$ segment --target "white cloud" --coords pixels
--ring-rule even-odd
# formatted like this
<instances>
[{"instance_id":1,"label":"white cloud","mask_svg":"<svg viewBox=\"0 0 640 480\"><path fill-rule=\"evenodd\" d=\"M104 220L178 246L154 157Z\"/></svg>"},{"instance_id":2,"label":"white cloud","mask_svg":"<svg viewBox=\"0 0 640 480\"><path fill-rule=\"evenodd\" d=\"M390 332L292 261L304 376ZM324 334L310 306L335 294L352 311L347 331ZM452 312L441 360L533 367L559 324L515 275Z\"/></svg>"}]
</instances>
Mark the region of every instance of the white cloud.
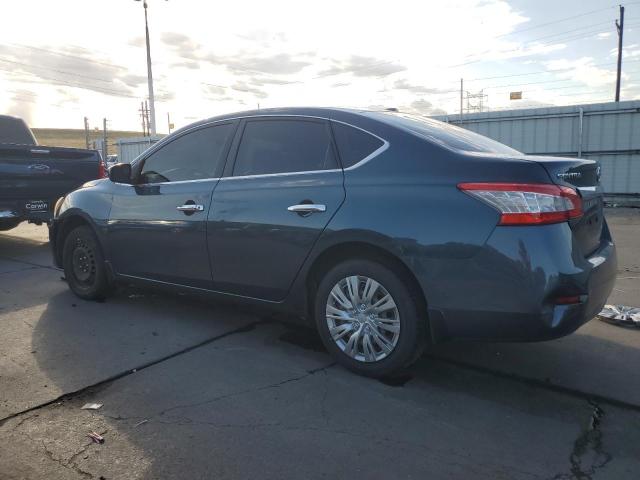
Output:
<instances>
[{"instance_id":1,"label":"white cloud","mask_svg":"<svg viewBox=\"0 0 640 480\"><path fill-rule=\"evenodd\" d=\"M615 78L615 71L595 66L593 58L588 57L584 57L576 60L561 59L544 62L544 65L551 71L558 70L557 76L560 78L571 79L590 87L601 87L607 85L611 85Z\"/></svg>"},{"instance_id":2,"label":"white cloud","mask_svg":"<svg viewBox=\"0 0 640 480\"><path fill-rule=\"evenodd\" d=\"M165 2L149 0L149 16L158 119L169 113L177 127L197 119L243 108L305 105L365 107L369 105L397 106L418 111L457 110L459 78L508 74L534 62L550 63L559 52L570 58L566 44L525 41L532 37L506 36L529 21L528 17L514 10L507 0L461 0L441 2L399 0L392 4L378 0L367 2L324 0L320 3L295 0L213 2L206 0L181 0ZM5 13L12 18L30 18L29 29L17 22L5 22L0 30L0 45L7 45L0 56L26 65L18 66L0 62L0 88L14 92L27 87L37 99L29 112L36 126L60 125L81 128L84 114L96 123L107 116L114 128L138 128L138 109L147 92L142 4L127 0L92 3L91 21L86 21L86 0L64 0L64 8L49 0L31 0L27 2L12 2ZM609 74L582 60L553 60L575 68L591 84L603 85ZM0 98L0 110L12 109L15 102L9 95ZM640 48L628 46L624 54L630 58L640 54ZM11 44L23 44L41 49L26 49ZM67 56L51 54L52 49ZM456 30L452 36L452 19Z\"/></svg>"}]
</instances>

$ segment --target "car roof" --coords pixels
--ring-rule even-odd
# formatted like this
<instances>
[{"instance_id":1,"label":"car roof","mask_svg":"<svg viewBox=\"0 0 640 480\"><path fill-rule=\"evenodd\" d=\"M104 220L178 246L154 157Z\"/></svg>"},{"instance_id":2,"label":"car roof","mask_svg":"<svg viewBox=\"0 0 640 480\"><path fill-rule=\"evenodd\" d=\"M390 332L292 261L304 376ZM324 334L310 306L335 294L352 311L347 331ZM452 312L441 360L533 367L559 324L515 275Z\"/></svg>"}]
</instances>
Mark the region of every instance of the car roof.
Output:
<instances>
[{"instance_id":1,"label":"car roof","mask_svg":"<svg viewBox=\"0 0 640 480\"><path fill-rule=\"evenodd\" d=\"M257 109L230 113L212 117L195 122L180 129L181 130L188 129L214 122L246 117L292 116L300 116L317 117L340 121L353 124L358 127L361 121L372 120L376 123L390 124L394 123L391 115L383 119L369 115L375 113L380 113L373 110L342 108L320 107L284 107L280 108Z\"/></svg>"},{"instance_id":2,"label":"car roof","mask_svg":"<svg viewBox=\"0 0 640 480\"><path fill-rule=\"evenodd\" d=\"M346 113L356 114L361 112L360 110L352 109L317 107L284 107L280 108L276 108L256 109L229 113L208 118L195 123L205 123L233 118L253 116L293 115L300 116L317 116L331 118L336 115L340 115Z\"/></svg>"}]
</instances>

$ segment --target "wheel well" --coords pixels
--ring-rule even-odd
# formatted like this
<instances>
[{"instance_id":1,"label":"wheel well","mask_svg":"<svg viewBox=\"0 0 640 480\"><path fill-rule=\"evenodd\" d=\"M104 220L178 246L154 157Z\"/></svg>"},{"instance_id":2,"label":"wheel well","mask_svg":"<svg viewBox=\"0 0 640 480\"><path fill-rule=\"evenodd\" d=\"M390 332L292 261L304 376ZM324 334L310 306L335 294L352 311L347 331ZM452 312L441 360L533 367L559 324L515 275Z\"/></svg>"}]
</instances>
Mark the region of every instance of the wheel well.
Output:
<instances>
[{"instance_id":1,"label":"wheel well","mask_svg":"<svg viewBox=\"0 0 640 480\"><path fill-rule=\"evenodd\" d=\"M382 248L363 242L348 242L330 247L318 256L314 261L307 276L306 286L307 290L307 306L309 318L313 318L315 291L322 278L332 267L345 260L358 258L376 261L381 263L395 271L407 284L411 291L411 295L416 299L418 309L421 315L428 321L426 299L422 289L417 279L411 270L399 258ZM427 325L426 332L430 330Z\"/></svg>"},{"instance_id":2,"label":"wheel well","mask_svg":"<svg viewBox=\"0 0 640 480\"><path fill-rule=\"evenodd\" d=\"M60 226L58 231L56 233L56 263L62 267L64 244L66 237L74 228L84 225L89 226L89 222L79 215L73 215L73 216L66 218Z\"/></svg>"}]
</instances>

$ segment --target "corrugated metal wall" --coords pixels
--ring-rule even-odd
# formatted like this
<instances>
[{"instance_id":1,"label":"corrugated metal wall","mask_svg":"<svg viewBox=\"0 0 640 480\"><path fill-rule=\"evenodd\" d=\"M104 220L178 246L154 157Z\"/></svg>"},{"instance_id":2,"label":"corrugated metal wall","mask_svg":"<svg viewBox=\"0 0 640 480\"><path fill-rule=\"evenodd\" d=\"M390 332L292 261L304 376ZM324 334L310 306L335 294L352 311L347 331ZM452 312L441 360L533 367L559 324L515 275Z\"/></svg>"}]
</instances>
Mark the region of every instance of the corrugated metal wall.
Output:
<instances>
[{"instance_id":1,"label":"corrugated metal wall","mask_svg":"<svg viewBox=\"0 0 640 480\"><path fill-rule=\"evenodd\" d=\"M605 191L611 194L615 193L636 194L640 193L640 101L627 101L596 104L465 114L461 122L459 115L438 116L433 118L454 124L492 138L528 154L579 157L600 161L602 167L602 184Z\"/></svg>"},{"instance_id":2,"label":"corrugated metal wall","mask_svg":"<svg viewBox=\"0 0 640 480\"><path fill-rule=\"evenodd\" d=\"M125 163L130 163L137 157L152 145L159 141L159 140L164 137L159 136L155 137L135 137L119 139L116 142L118 146L119 152L118 162Z\"/></svg>"}]
</instances>

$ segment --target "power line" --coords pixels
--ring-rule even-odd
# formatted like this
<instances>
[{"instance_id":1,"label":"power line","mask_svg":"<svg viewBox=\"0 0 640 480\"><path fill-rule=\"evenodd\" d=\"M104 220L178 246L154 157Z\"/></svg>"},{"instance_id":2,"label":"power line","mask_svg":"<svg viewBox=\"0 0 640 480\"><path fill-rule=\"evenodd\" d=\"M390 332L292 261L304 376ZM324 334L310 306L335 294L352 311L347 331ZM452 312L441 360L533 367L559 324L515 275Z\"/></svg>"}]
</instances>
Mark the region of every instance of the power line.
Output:
<instances>
[{"instance_id":1,"label":"power line","mask_svg":"<svg viewBox=\"0 0 640 480\"><path fill-rule=\"evenodd\" d=\"M68 80L63 80L58 78L48 77L38 74L37 75L31 72L24 72L29 75L35 76L39 78L55 82L59 85L67 86L77 88L88 90L112 96L127 98L137 98L136 96L124 93L119 91L108 89L102 87L88 86L78 83L72 83ZM15 71L1 68L0 67L0 71L11 73L15 73Z\"/></svg>"},{"instance_id":2,"label":"power line","mask_svg":"<svg viewBox=\"0 0 640 480\"><path fill-rule=\"evenodd\" d=\"M557 39L553 42L539 43L535 40L530 41L523 44L518 48L506 50L494 50L494 49L467 56L466 58L473 57L489 53L493 53L499 55L507 53L520 52L527 54L526 47L535 48L548 47L558 43L566 43L595 35L601 33L607 33L600 28L600 29L580 33ZM478 62L484 60L480 58L457 64L451 65L444 68L456 68ZM634 24L632 26L636 26L639 24Z\"/></svg>"},{"instance_id":3,"label":"power line","mask_svg":"<svg viewBox=\"0 0 640 480\"><path fill-rule=\"evenodd\" d=\"M66 75L70 75L76 77L84 78L92 80L111 84L114 81L105 79L76 73L57 69L56 68L48 67L9 60L4 58L0 57L0 62L3 62L38 69L44 69L49 70Z\"/></svg>"},{"instance_id":4,"label":"power line","mask_svg":"<svg viewBox=\"0 0 640 480\"><path fill-rule=\"evenodd\" d=\"M111 93L117 96L136 98L135 96L129 95L114 89L109 89L105 87L87 86L78 82L70 83L74 80L65 80L43 76L39 73L35 74L33 72L25 71L24 73L46 79L70 86L96 91L107 94ZM2 62L16 65L43 70L48 70L65 75L75 77L79 77L111 84L113 84L113 79L109 80L102 78L84 75L66 70L64 70L21 62L0 58L0 62ZM0 70L14 73L14 71L0 68ZM160 92L160 95L167 95L167 92Z\"/></svg>"},{"instance_id":5,"label":"power line","mask_svg":"<svg viewBox=\"0 0 640 480\"><path fill-rule=\"evenodd\" d=\"M607 7L593 10L579 14L566 17L552 21L537 25L532 26L525 28L516 30L512 32L494 37L492 38L500 38L513 35L548 26L583 17L597 13L617 7L615 6L609 6ZM639 3L639 2L628 3L628 4Z\"/></svg>"},{"instance_id":6,"label":"power line","mask_svg":"<svg viewBox=\"0 0 640 480\"><path fill-rule=\"evenodd\" d=\"M40 47L14 43L8 44L10 45L5 44L5 46L13 46L28 49L40 51L51 54L61 56L77 59L84 61L88 63L92 63L110 67L119 69L128 70L129 68L124 66L111 63L107 62L104 62L82 56L53 50Z\"/></svg>"}]
</instances>

